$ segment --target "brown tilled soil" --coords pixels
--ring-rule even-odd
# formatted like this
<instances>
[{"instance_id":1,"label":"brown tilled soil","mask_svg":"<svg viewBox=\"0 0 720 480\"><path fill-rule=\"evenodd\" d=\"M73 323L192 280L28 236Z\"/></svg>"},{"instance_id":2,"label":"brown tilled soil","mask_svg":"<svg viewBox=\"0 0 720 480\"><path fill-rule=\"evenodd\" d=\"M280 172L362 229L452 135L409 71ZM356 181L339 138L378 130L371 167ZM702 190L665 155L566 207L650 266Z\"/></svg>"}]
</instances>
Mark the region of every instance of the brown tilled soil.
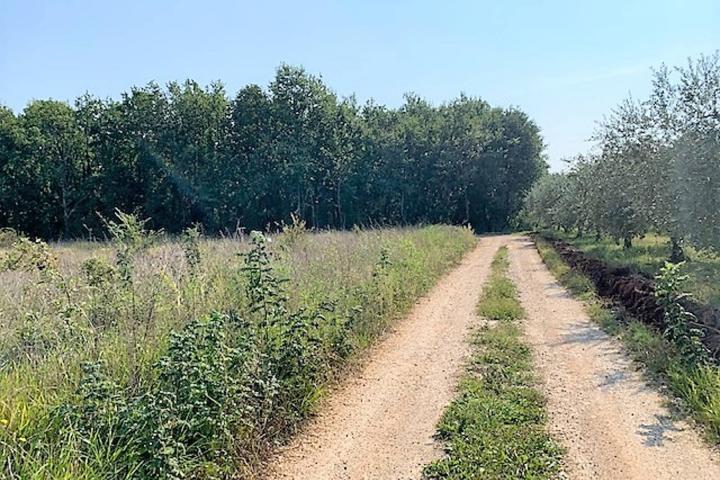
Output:
<instances>
[{"instance_id":1,"label":"brown tilled soil","mask_svg":"<svg viewBox=\"0 0 720 480\"><path fill-rule=\"evenodd\" d=\"M547 399L551 431L567 448L567 463L569 479L674 479L720 479L720 466L716 454L703 444L696 433L684 422L676 419L664 405L662 395L645 383L630 361L621 352L620 346L591 322L580 302L574 299L558 284L542 262L534 246L528 238L515 237L510 243L511 274L517 284L522 302L529 316L525 322L526 340L534 349L536 367L543 383L543 389Z\"/></svg>"},{"instance_id":2,"label":"brown tilled soil","mask_svg":"<svg viewBox=\"0 0 720 480\"><path fill-rule=\"evenodd\" d=\"M498 247L508 241L508 237L489 237L481 240L479 246L464 259L460 266L445 277L380 344L369 353L367 362L360 371L329 395L318 416L271 463L268 473L270 479L353 479L402 480L420 478L422 467L442 454L440 447L433 439L438 421L445 407L451 400L467 347L465 339L468 328L475 320L475 307L492 258Z\"/></svg>"}]
</instances>

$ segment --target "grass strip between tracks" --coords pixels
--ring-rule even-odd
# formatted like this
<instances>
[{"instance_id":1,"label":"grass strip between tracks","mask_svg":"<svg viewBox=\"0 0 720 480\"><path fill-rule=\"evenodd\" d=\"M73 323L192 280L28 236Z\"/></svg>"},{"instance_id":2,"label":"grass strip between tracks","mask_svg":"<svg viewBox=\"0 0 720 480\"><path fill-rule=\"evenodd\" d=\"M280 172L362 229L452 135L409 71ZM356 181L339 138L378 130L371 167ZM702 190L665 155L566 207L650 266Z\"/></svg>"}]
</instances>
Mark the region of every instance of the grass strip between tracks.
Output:
<instances>
[{"instance_id":1,"label":"grass strip between tracks","mask_svg":"<svg viewBox=\"0 0 720 480\"><path fill-rule=\"evenodd\" d=\"M536 379L533 370L531 349L522 341L521 321L525 313L518 299L516 287L507 275L508 264L507 247L502 247L494 258L490 277L484 288L477 311L487 322L474 331L471 339L472 353L455 399L445 412L438 427L440 438L444 440L446 456L427 466L424 472L427 479L557 478L562 470L563 449L546 432L545 402L541 393L536 387Z\"/></svg>"}]
</instances>

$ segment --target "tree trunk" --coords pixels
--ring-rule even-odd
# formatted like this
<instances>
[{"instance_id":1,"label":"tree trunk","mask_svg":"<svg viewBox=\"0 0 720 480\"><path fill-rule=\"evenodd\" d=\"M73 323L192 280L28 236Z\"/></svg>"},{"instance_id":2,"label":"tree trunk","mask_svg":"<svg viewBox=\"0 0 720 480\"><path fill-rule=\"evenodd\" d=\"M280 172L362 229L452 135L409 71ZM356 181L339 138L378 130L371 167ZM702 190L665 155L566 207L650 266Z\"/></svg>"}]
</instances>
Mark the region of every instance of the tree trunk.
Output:
<instances>
[{"instance_id":1,"label":"tree trunk","mask_svg":"<svg viewBox=\"0 0 720 480\"><path fill-rule=\"evenodd\" d=\"M469 200L467 196L467 191L465 191L464 194L465 214L465 222L469 224L470 222L470 216L469 212L470 208L470 204Z\"/></svg>"},{"instance_id":2,"label":"tree trunk","mask_svg":"<svg viewBox=\"0 0 720 480\"><path fill-rule=\"evenodd\" d=\"M671 244L670 262L675 263L679 263L685 261L686 258L683 246L683 239L672 236L670 240Z\"/></svg>"},{"instance_id":3,"label":"tree trunk","mask_svg":"<svg viewBox=\"0 0 720 480\"><path fill-rule=\"evenodd\" d=\"M66 189L63 184L61 187L61 192L63 215L63 230L62 239L67 239L69 236L69 219L70 215L68 206Z\"/></svg>"},{"instance_id":4,"label":"tree trunk","mask_svg":"<svg viewBox=\"0 0 720 480\"><path fill-rule=\"evenodd\" d=\"M313 195L311 198L310 213L311 211L311 223L314 230L318 228L318 225L316 215L316 200Z\"/></svg>"}]
</instances>

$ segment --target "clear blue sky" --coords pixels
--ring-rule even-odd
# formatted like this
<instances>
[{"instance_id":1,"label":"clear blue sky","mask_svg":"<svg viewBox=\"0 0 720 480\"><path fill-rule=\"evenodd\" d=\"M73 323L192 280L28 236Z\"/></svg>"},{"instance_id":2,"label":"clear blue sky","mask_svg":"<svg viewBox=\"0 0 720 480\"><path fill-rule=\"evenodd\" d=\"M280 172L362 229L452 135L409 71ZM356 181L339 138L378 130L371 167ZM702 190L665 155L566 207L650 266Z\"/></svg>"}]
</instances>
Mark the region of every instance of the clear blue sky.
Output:
<instances>
[{"instance_id":1,"label":"clear blue sky","mask_svg":"<svg viewBox=\"0 0 720 480\"><path fill-rule=\"evenodd\" d=\"M542 129L553 169L560 168L562 157L586 151L595 123L630 92L641 98L648 91L651 65L684 63L686 57L711 52L720 47L720 0L593 1L480 1L263 1L62 1L2 0L0 7L0 102L19 112L33 97L70 100L87 91L100 96L116 97L132 85L192 78L204 84L222 79L231 94L247 83L267 85L279 63L302 65L312 73L321 74L328 85L343 97L355 93L360 101L373 97L380 103L398 107L405 92L412 91L438 104L463 92L502 106L515 105L528 112Z\"/></svg>"}]
</instances>

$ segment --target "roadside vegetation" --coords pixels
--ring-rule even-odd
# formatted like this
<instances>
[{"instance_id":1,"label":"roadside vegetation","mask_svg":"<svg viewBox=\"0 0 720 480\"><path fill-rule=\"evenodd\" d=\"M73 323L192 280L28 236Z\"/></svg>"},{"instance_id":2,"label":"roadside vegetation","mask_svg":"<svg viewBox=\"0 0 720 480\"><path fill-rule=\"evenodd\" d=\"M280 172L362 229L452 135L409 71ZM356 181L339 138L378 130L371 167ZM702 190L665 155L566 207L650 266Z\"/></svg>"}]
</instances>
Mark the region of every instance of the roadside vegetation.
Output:
<instances>
[{"instance_id":1,"label":"roadside vegetation","mask_svg":"<svg viewBox=\"0 0 720 480\"><path fill-rule=\"evenodd\" d=\"M689 416L703 429L709 442L715 444L720 443L720 367L709 358L700 341L702 332L695 328L680 302L684 298L685 277L676 264L666 264L658 270L656 294L665 309L665 329L658 330L632 317L612 303L599 297L591 280L582 274L570 268L550 244L540 236L536 236L535 241L539 252L545 263L558 280L572 293L585 302L586 310L593 321L622 342L633 359L643 365L649 378L668 387L676 410ZM600 250L608 254L614 250L601 245ZM637 258L650 258L639 254Z\"/></svg>"},{"instance_id":2,"label":"roadside vegetation","mask_svg":"<svg viewBox=\"0 0 720 480\"><path fill-rule=\"evenodd\" d=\"M424 473L427 479L452 479L456 480L520 478L559 478L562 468L563 449L546 433L546 415L543 397L536 387L536 380L533 370L531 349L522 341L522 331L519 322L525 315L519 302L515 286L507 276L508 263L506 247L502 247L493 259L491 275L484 288L477 310L488 323L477 328L471 340L473 350L465 375L460 384L458 395L446 411L438 427L440 437L444 440L446 454L444 458L426 467Z\"/></svg>"},{"instance_id":3,"label":"roadside vegetation","mask_svg":"<svg viewBox=\"0 0 720 480\"><path fill-rule=\"evenodd\" d=\"M559 231L553 231L546 234L562 239L579 248L584 252L593 257L601 260L613 267L629 267L652 278L659 274L671 254L671 243L668 237L649 233L634 240L633 245L629 248L625 248L620 244L605 236L598 238L592 235L578 236L576 231L567 232ZM688 276L686 287L696 300L706 303L720 306L720 256L709 250L699 250L691 246L686 246L684 252L686 261L683 266L683 270Z\"/></svg>"},{"instance_id":4,"label":"roadside vegetation","mask_svg":"<svg viewBox=\"0 0 720 480\"><path fill-rule=\"evenodd\" d=\"M417 228L310 233L299 220L272 237L259 234L221 239L205 239L198 228L189 228L176 240L151 231L137 217L120 213L107 224L112 241L105 243L86 242L50 245L5 233L0 259L0 477L14 479L228 478L251 476L269 449L286 439L312 410L329 382L347 359L373 341L476 242L470 229L439 226Z\"/></svg>"}]
</instances>

